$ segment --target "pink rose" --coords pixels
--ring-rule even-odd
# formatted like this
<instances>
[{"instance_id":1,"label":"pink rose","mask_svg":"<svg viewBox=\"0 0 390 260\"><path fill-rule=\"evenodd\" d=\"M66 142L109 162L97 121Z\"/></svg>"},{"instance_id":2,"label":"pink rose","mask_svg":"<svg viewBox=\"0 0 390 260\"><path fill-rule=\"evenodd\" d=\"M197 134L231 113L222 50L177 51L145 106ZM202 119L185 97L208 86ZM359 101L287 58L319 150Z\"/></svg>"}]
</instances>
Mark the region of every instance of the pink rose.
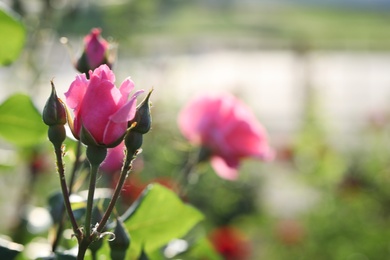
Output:
<instances>
[{"instance_id":1,"label":"pink rose","mask_svg":"<svg viewBox=\"0 0 390 260\"><path fill-rule=\"evenodd\" d=\"M117 147L107 149L107 154L105 159L102 163L100 167L101 170L106 173L112 173L110 174L118 173L120 172L122 167L125 156L125 149L124 142L121 142Z\"/></svg>"},{"instance_id":2,"label":"pink rose","mask_svg":"<svg viewBox=\"0 0 390 260\"><path fill-rule=\"evenodd\" d=\"M134 87L133 81L129 78L125 79L118 90L114 84L115 80L115 75L107 65L102 65L95 70L89 72L89 79L87 79L85 74L79 74L71 84L69 90L65 93L67 105L74 111L74 122L72 131L76 138L80 140L82 127L87 131L94 140L96 144L107 146L111 145L118 141L124 134L127 128L127 123L134 118L136 110L136 98L143 90L137 91L129 100L129 95Z\"/></svg>"},{"instance_id":3,"label":"pink rose","mask_svg":"<svg viewBox=\"0 0 390 260\"><path fill-rule=\"evenodd\" d=\"M84 37L84 50L82 55L77 62L76 67L80 72L85 73L98 67L103 64L107 64L110 68L113 62L108 60L109 52L108 54L109 44L105 39L101 37L101 29L97 28L93 28L90 33Z\"/></svg>"},{"instance_id":4,"label":"pink rose","mask_svg":"<svg viewBox=\"0 0 390 260\"><path fill-rule=\"evenodd\" d=\"M237 171L240 160L245 158L272 159L273 155L273 150L268 146L266 130L260 124L247 106L230 94L221 94L217 96L199 96L192 100L181 112L178 119L179 127L182 133L188 140L194 144L201 145L211 153L211 164L218 175L223 178L232 180L237 178Z\"/></svg>"},{"instance_id":5,"label":"pink rose","mask_svg":"<svg viewBox=\"0 0 390 260\"><path fill-rule=\"evenodd\" d=\"M125 159L125 149L126 151L125 143L121 142L119 145L112 148L108 148L106 157L100 166L100 169L104 172L110 175L107 176L113 177L114 175L119 173L122 169L123 163ZM144 167L144 163L142 158L142 154L137 155L137 160L132 161L132 173L136 173L140 172L143 168ZM117 179L114 180L117 181Z\"/></svg>"}]
</instances>

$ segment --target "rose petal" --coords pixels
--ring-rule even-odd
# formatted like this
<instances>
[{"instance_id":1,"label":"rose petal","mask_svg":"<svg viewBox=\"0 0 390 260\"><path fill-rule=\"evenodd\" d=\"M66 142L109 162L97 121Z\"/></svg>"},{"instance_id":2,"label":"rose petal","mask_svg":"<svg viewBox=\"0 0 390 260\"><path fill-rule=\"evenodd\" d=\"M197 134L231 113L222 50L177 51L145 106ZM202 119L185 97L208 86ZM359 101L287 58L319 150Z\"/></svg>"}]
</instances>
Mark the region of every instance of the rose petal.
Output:
<instances>
[{"instance_id":1,"label":"rose petal","mask_svg":"<svg viewBox=\"0 0 390 260\"><path fill-rule=\"evenodd\" d=\"M120 92L122 96L119 102L122 104L126 103L127 100L130 93L134 88L134 82L128 76L122 83L119 89Z\"/></svg>"},{"instance_id":2,"label":"rose petal","mask_svg":"<svg viewBox=\"0 0 390 260\"><path fill-rule=\"evenodd\" d=\"M211 159L211 164L215 172L222 178L229 180L236 180L238 177L238 165L239 167L238 161L232 161L228 164L224 159L218 156L213 156Z\"/></svg>"},{"instance_id":3,"label":"rose petal","mask_svg":"<svg viewBox=\"0 0 390 260\"><path fill-rule=\"evenodd\" d=\"M91 33L84 38L86 55L90 68L95 68L99 66L103 62L105 58L105 54L108 47L108 42L102 38L100 36L101 30L97 28L91 29Z\"/></svg>"},{"instance_id":4,"label":"rose petal","mask_svg":"<svg viewBox=\"0 0 390 260\"><path fill-rule=\"evenodd\" d=\"M124 153L125 147L123 142L122 141L119 145L113 148L109 148L107 151L107 155L105 159L101 165L101 169L105 172L110 173L115 173L120 171L123 163L124 157Z\"/></svg>"},{"instance_id":5,"label":"rose petal","mask_svg":"<svg viewBox=\"0 0 390 260\"><path fill-rule=\"evenodd\" d=\"M131 99L116 112L110 116L109 120L104 131L103 142L108 144L114 142L123 135L127 128L127 123L134 118L136 111L136 101L137 96L143 92L143 90L139 90L133 95Z\"/></svg>"},{"instance_id":6,"label":"rose petal","mask_svg":"<svg viewBox=\"0 0 390 260\"><path fill-rule=\"evenodd\" d=\"M84 100L81 109L81 115L83 122L84 127L92 134L98 143L103 143L105 129L108 123L110 116L115 113L118 109L117 103L120 97L120 94L117 88L111 82L107 81L100 82L94 77L91 78L89 86L84 97Z\"/></svg>"},{"instance_id":7,"label":"rose petal","mask_svg":"<svg viewBox=\"0 0 390 260\"><path fill-rule=\"evenodd\" d=\"M86 77L85 74L79 74L81 75L77 75L75 80L71 83L69 90L65 93L66 101L67 105L72 109L76 109L78 111L85 94L89 81Z\"/></svg>"}]
</instances>

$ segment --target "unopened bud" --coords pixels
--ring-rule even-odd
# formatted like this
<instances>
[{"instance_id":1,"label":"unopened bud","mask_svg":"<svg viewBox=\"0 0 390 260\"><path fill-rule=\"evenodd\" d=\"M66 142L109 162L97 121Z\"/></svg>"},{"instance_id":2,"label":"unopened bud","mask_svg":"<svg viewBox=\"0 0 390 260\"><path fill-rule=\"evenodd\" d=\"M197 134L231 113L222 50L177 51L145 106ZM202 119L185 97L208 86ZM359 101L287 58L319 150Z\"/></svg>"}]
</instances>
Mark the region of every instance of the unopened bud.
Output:
<instances>
[{"instance_id":1,"label":"unopened bud","mask_svg":"<svg viewBox=\"0 0 390 260\"><path fill-rule=\"evenodd\" d=\"M112 260L121 260L125 259L126 255L126 251L127 251L130 245L130 236L127 231L123 223L120 219L117 219L117 223L116 227L114 231L115 236L115 240L109 241L109 245L111 250L110 255Z\"/></svg>"},{"instance_id":2,"label":"unopened bud","mask_svg":"<svg viewBox=\"0 0 390 260\"><path fill-rule=\"evenodd\" d=\"M131 130L133 131L144 134L148 132L150 130L152 121L150 110L151 105L150 104L150 97L153 90L151 90L146 97L139 105L136 112L134 119L129 122L129 127L132 123L136 122L137 123L135 127Z\"/></svg>"},{"instance_id":3,"label":"unopened bud","mask_svg":"<svg viewBox=\"0 0 390 260\"><path fill-rule=\"evenodd\" d=\"M54 84L51 80L52 91L51 94L48 99L43 110L43 114L42 117L45 124L49 126L60 125L65 125L66 123L66 110L64 106L64 105L57 96Z\"/></svg>"},{"instance_id":4,"label":"unopened bud","mask_svg":"<svg viewBox=\"0 0 390 260\"><path fill-rule=\"evenodd\" d=\"M82 54L78 60L77 60L75 65L76 69L82 73L84 73L88 76L89 70L93 70L103 64L107 64L110 68L112 65L112 61L109 60L109 54L108 52L110 48L110 44L101 36L101 29L97 28L93 28L89 34L84 37L84 49Z\"/></svg>"}]
</instances>

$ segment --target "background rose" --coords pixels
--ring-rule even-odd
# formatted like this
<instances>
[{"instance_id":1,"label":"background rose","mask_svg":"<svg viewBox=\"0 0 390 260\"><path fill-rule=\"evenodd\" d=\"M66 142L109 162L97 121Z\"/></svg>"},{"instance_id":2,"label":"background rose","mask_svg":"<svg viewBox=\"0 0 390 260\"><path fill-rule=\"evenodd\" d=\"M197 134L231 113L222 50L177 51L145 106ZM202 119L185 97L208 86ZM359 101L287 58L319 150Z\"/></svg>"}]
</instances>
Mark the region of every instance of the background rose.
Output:
<instances>
[{"instance_id":1,"label":"background rose","mask_svg":"<svg viewBox=\"0 0 390 260\"><path fill-rule=\"evenodd\" d=\"M107 154L105 159L100 166L100 168L103 172L107 173L112 174L116 173L119 174L123 164L125 156L125 149L124 142L121 142L119 145L113 148L110 148L107 150Z\"/></svg>"},{"instance_id":2,"label":"background rose","mask_svg":"<svg viewBox=\"0 0 390 260\"><path fill-rule=\"evenodd\" d=\"M109 60L109 53L110 45L105 39L101 37L101 29L97 28L93 28L89 34L84 37L84 49L81 57L77 60L76 65L76 69L81 72L86 74L89 70L93 70L103 64L107 64L111 68L113 61Z\"/></svg>"},{"instance_id":3,"label":"background rose","mask_svg":"<svg viewBox=\"0 0 390 260\"><path fill-rule=\"evenodd\" d=\"M219 176L228 179L235 179L237 176L237 170L240 160L247 157L262 159L271 159L274 153L268 145L266 132L249 109L240 101L230 94L225 93L220 95L212 96L202 95L189 102L179 115L178 122L182 134L191 142L205 147L211 154L211 162L214 169Z\"/></svg>"},{"instance_id":4,"label":"background rose","mask_svg":"<svg viewBox=\"0 0 390 260\"><path fill-rule=\"evenodd\" d=\"M125 79L118 90L114 84L115 80L115 75L107 65L102 65L98 68L89 72L90 79L87 79L85 74L78 75L71 85L67 93L65 93L67 105L74 110L74 121L73 132L79 140L82 128L83 127L89 132L91 136L98 145L110 145L117 141L125 132L127 128L127 122L134 118L136 110L136 98L143 90L138 91L128 100L130 92L134 89L134 82L129 78Z\"/></svg>"},{"instance_id":5,"label":"background rose","mask_svg":"<svg viewBox=\"0 0 390 260\"><path fill-rule=\"evenodd\" d=\"M106 58L106 53L108 46L108 42L100 36L101 31L99 28L95 28L93 29L92 29L90 34L89 34L84 38L85 48L86 55L88 63L89 64L91 68L95 68L102 64Z\"/></svg>"}]
</instances>

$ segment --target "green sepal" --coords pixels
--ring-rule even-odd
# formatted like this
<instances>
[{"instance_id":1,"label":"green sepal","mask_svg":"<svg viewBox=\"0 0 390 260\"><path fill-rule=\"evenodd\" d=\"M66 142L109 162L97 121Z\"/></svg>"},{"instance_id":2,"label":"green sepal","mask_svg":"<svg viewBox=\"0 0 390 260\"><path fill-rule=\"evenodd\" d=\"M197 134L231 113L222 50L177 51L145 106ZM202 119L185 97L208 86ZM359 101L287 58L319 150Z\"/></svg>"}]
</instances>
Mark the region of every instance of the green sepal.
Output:
<instances>
[{"instance_id":1,"label":"green sepal","mask_svg":"<svg viewBox=\"0 0 390 260\"><path fill-rule=\"evenodd\" d=\"M83 125L81 126L80 137L80 141L84 144L88 146L92 145L93 146L99 146L99 145L89 131Z\"/></svg>"},{"instance_id":2,"label":"green sepal","mask_svg":"<svg viewBox=\"0 0 390 260\"><path fill-rule=\"evenodd\" d=\"M153 89L149 91L149 92L145 99L141 102L137 108L136 113L134 119L129 122L127 126L131 126L134 122L135 123L137 124L133 127L133 131L140 133L145 134L150 131L152 122L152 119L150 110L151 106L150 101L150 97L153 91Z\"/></svg>"},{"instance_id":3,"label":"green sepal","mask_svg":"<svg viewBox=\"0 0 390 260\"><path fill-rule=\"evenodd\" d=\"M62 144L66 138L66 131L64 126L62 125L52 125L54 126L49 126L48 131L48 139L53 143L54 147L61 147Z\"/></svg>"},{"instance_id":4,"label":"green sepal","mask_svg":"<svg viewBox=\"0 0 390 260\"><path fill-rule=\"evenodd\" d=\"M88 145L86 150L86 154L87 158L91 165L99 165L103 162L106 157L107 153L107 148L99 146L92 145Z\"/></svg>"}]
</instances>

